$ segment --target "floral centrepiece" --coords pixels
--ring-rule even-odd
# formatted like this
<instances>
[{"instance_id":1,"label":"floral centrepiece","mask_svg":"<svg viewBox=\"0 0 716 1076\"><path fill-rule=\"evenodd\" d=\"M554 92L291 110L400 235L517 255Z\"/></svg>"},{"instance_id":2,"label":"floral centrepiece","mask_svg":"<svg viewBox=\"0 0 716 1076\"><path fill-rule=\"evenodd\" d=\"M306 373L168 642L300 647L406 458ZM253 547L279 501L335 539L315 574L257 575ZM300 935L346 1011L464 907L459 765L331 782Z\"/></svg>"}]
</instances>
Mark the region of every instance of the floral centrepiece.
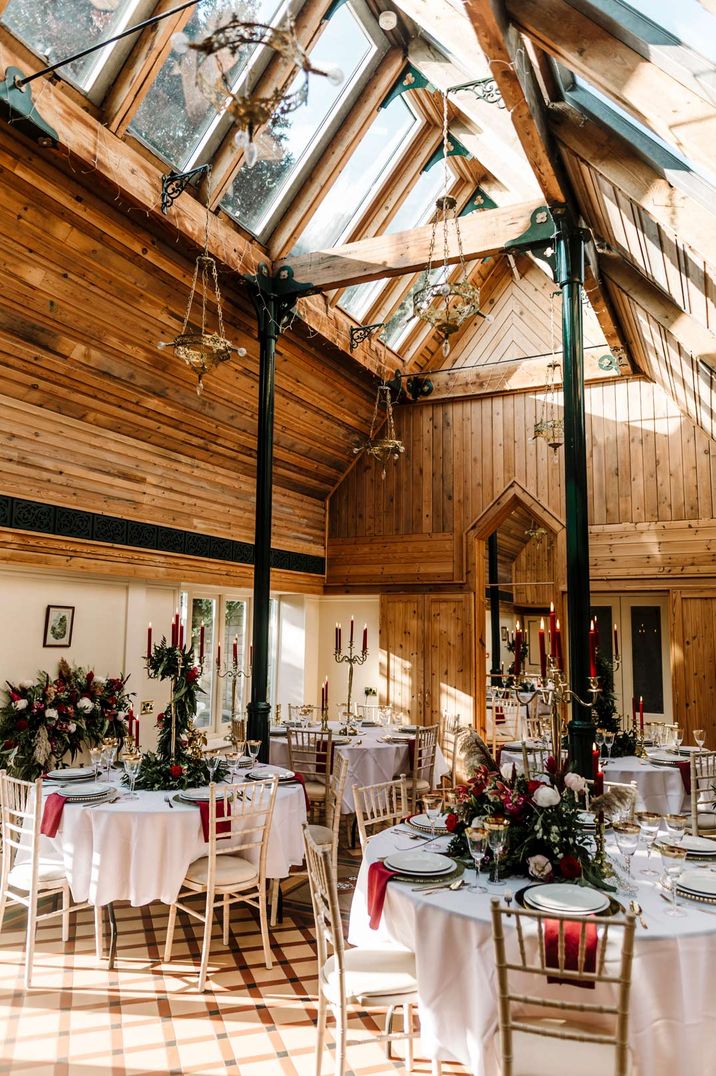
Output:
<instances>
[{"instance_id":1,"label":"floral centrepiece","mask_svg":"<svg viewBox=\"0 0 716 1076\"><path fill-rule=\"evenodd\" d=\"M478 766L466 784L458 786L455 811L448 815L446 824L453 837L449 849L450 855L470 857L465 832L474 820L500 819L508 822L506 844L501 860L501 873L529 876L539 880L561 880L607 887L604 874L595 861L593 840L580 822L580 814L584 809L585 779L574 773L559 774L554 758L547 761L548 779L532 781L517 773L512 765L505 765L501 772L491 772L487 766Z\"/></svg>"},{"instance_id":2,"label":"floral centrepiece","mask_svg":"<svg viewBox=\"0 0 716 1076\"><path fill-rule=\"evenodd\" d=\"M105 678L96 675L94 671L71 666L64 659L59 663L57 676L53 678L46 672L39 672L34 680L24 680L8 684L7 699L0 709L0 762L11 774L24 780L34 780L69 756L73 762L84 748L98 745L106 736L117 740L120 749L127 736L127 720L132 700L126 689L127 676Z\"/></svg>"},{"instance_id":3,"label":"floral centrepiece","mask_svg":"<svg viewBox=\"0 0 716 1076\"><path fill-rule=\"evenodd\" d=\"M171 696L165 712L158 714L157 721L158 734L156 752L147 752L143 757L134 788L141 789L161 789L176 790L207 785L210 780L210 773L203 751L206 744L206 736L195 727L194 720L196 713L198 692L202 690L200 684L201 668L194 663L193 650L170 644L164 638L155 645L146 663L149 675L153 678L171 681ZM213 778L220 781L227 773L227 765L220 763Z\"/></svg>"}]
</instances>

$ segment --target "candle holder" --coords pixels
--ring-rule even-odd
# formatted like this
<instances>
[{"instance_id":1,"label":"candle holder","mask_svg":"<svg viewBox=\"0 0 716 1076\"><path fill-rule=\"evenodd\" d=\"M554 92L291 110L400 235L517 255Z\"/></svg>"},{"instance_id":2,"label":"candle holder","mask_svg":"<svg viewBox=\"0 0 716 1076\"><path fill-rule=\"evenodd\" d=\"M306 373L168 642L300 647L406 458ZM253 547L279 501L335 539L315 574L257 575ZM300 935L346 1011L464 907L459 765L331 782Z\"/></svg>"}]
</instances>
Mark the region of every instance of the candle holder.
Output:
<instances>
[{"instance_id":1,"label":"candle holder","mask_svg":"<svg viewBox=\"0 0 716 1076\"><path fill-rule=\"evenodd\" d=\"M230 680L231 688L231 708L230 713L231 735L232 744L236 747L236 741L238 738L235 733L236 711L236 700L238 681L243 677L247 679L251 677L251 667L248 672L239 668L237 659L230 663L226 662L223 666L216 662L216 675L221 679L226 679Z\"/></svg>"},{"instance_id":2,"label":"candle holder","mask_svg":"<svg viewBox=\"0 0 716 1076\"><path fill-rule=\"evenodd\" d=\"M321 720L320 725L321 731L325 733L328 731L329 715L328 707L324 705L321 709Z\"/></svg>"},{"instance_id":3,"label":"candle holder","mask_svg":"<svg viewBox=\"0 0 716 1076\"><path fill-rule=\"evenodd\" d=\"M347 710L350 715L351 709L353 674L354 666L364 664L369 654L367 647L358 652L354 652L354 645L352 639L349 642L348 651L344 652L341 647L336 647L334 654L334 659L338 664L347 663L349 668L348 675L347 704Z\"/></svg>"},{"instance_id":4,"label":"candle holder","mask_svg":"<svg viewBox=\"0 0 716 1076\"><path fill-rule=\"evenodd\" d=\"M176 756L176 726L177 722L176 705L176 698L177 682L184 667L184 649L180 646L172 647L176 654L175 672L170 678L170 709L169 707L171 726L170 753L173 760ZM146 670L147 676L151 679L163 679L160 671L152 669L148 660ZM199 680L204 673L204 660L203 655L196 664ZM188 655L191 659L191 650Z\"/></svg>"}]
</instances>

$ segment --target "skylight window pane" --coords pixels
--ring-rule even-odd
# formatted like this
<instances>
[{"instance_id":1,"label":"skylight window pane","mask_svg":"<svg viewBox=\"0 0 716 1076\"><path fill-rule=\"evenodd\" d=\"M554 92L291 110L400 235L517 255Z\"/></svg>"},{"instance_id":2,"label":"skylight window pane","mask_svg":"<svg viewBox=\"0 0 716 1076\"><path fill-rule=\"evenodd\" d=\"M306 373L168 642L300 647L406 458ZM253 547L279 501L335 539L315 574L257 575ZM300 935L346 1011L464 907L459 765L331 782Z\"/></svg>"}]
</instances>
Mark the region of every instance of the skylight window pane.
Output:
<instances>
[{"instance_id":1,"label":"skylight window pane","mask_svg":"<svg viewBox=\"0 0 716 1076\"><path fill-rule=\"evenodd\" d=\"M204 59L191 48L182 55L172 51L160 70L128 129L160 156L179 169L188 166L208 131L215 123L220 113L196 85L196 68L201 60L204 74L215 61L211 57ZM202 37L227 21L231 15L269 24L277 23L285 5L278 0L202 0L184 30L190 40ZM256 50L255 46L242 49L231 71L230 80L236 85Z\"/></svg>"},{"instance_id":2,"label":"skylight window pane","mask_svg":"<svg viewBox=\"0 0 716 1076\"><path fill-rule=\"evenodd\" d=\"M284 153L280 160L261 160L251 169L242 166L222 202L222 207L248 229L258 235L264 230L273 211L312 148L335 114L341 103L347 99L375 49L374 43L348 5L344 5L333 16L311 53L312 62L319 67L338 66L345 76L341 86L334 85L326 78L316 75L310 77L307 104L272 125L269 133ZM289 88L295 90L303 79L302 73Z\"/></svg>"},{"instance_id":3,"label":"skylight window pane","mask_svg":"<svg viewBox=\"0 0 716 1076\"><path fill-rule=\"evenodd\" d=\"M410 138L419 125L418 119L401 97L397 97L384 109L379 110L375 119L321 203L291 253L298 254L313 250L323 249L341 242L353 223L359 218L378 181L384 179L407 148Z\"/></svg>"},{"instance_id":4,"label":"skylight window pane","mask_svg":"<svg viewBox=\"0 0 716 1076\"><path fill-rule=\"evenodd\" d=\"M716 63L716 24L713 15L709 13L699 0L678 0L678 4L671 0L625 0L627 5L675 38L701 55Z\"/></svg>"},{"instance_id":5,"label":"skylight window pane","mask_svg":"<svg viewBox=\"0 0 716 1076\"><path fill-rule=\"evenodd\" d=\"M153 0L11 0L2 16L2 22L8 30L51 64L98 43L148 16L155 5ZM71 82L84 91L89 92L115 46L110 46L60 69L59 75ZM127 51L134 42L131 37L125 46L119 45Z\"/></svg>"},{"instance_id":6,"label":"skylight window pane","mask_svg":"<svg viewBox=\"0 0 716 1076\"><path fill-rule=\"evenodd\" d=\"M431 218L435 209L435 201L442 190L444 179L443 168L435 166L429 170L422 172L417 181L413 186L383 234L393 234L421 225ZM365 284L355 285L347 289L339 303L340 307L359 320L367 312L386 283L384 278Z\"/></svg>"},{"instance_id":7,"label":"skylight window pane","mask_svg":"<svg viewBox=\"0 0 716 1076\"><path fill-rule=\"evenodd\" d=\"M394 349L401 343L407 334L414 320L413 309L413 302L415 294L421 289L438 281L442 271L442 267L438 266L429 271L423 270L418 277L382 330L381 336L390 347Z\"/></svg>"}]
</instances>

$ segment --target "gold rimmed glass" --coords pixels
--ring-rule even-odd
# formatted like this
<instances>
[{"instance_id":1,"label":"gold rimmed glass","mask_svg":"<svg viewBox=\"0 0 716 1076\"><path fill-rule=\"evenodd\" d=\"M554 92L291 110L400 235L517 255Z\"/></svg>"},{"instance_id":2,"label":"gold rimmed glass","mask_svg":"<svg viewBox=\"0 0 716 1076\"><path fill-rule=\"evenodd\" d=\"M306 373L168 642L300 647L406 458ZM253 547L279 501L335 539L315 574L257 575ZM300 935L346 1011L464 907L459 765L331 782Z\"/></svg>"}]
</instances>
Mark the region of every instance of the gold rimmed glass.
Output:
<instances>
[{"instance_id":1,"label":"gold rimmed glass","mask_svg":"<svg viewBox=\"0 0 716 1076\"><path fill-rule=\"evenodd\" d=\"M690 821L687 815L680 814L666 814L664 818L669 838L670 845L681 845Z\"/></svg>"},{"instance_id":2,"label":"gold rimmed glass","mask_svg":"<svg viewBox=\"0 0 716 1076\"><path fill-rule=\"evenodd\" d=\"M421 796L424 809L431 826L431 838L435 838L435 827L437 819L441 813L443 798L441 793L429 793Z\"/></svg>"},{"instance_id":3,"label":"gold rimmed glass","mask_svg":"<svg viewBox=\"0 0 716 1076\"><path fill-rule=\"evenodd\" d=\"M687 850L683 847L671 845L662 845L660 851L665 871L669 879L670 890L672 903L666 914L676 917L685 917L687 913L676 904L678 878L679 880L687 854Z\"/></svg>"},{"instance_id":4,"label":"gold rimmed glass","mask_svg":"<svg viewBox=\"0 0 716 1076\"><path fill-rule=\"evenodd\" d=\"M486 828L482 826L470 826L465 831L469 849L475 866L476 876L476 881L468 887L470 891L477 892L486 892L486 888L480 883L480 869L487 846L488 838L488 832Z\"/></svg>"},{"instance_id":5,"label":"gold rimmed glass","mask_svg":"<svg viewBox=\"0 0 716 1076\"><path fill-rule=\"evenodd\" d=\"M693 736L696 744L699 749L699 752L703 751L706 738L706 734L705 729L693 729Z\"/></svg>"},{"instance_id":6,"label":"gold rimmed glass","mask_svg":"<svg viewBox=\"0 0 716 1076\"><path fill-rule=\"evenodd\" d=\"M659 872L650 867L650 856L661 825L661 815L654 812L638 812L635 817L640 827L645 840L647 851L647 867L640 872L644 877L658 877Z\"/></svg>"},{"instance_id":7,"label":"gold rimmed glass","mask_svg":"<svg viewBox=\"0 0 716 1076\"><path fill-rule=\"evenodd\" d=\"M504 880L500 879L499 874L499 862L507 840L508 823L503 819L490 819L485 821L485 826L488 836L488 843L494 855L495 870L492 882L496 885L505 885Z\"/></svg>"},{"instance_id":8,"label":"gold rimmed glass","mask_svg":"<svg viewBox=\"0 0 716 1076\"><path fill-rule=\"evenodd\" d=\"M619 851L625 860L628 886L632 887L631 874L631 859L636 852L641 834L641 825L631 822L621 821L613 823L613 830Z\"/></svg>"},{"instance_id":9,"label":"gold rimmed glass","mask_svg":"<svg viewBox=\"0 0 716 1076\"><path fill-rule=\"evenodd\" d=\"M247 739L246 744L246 749L251 759L252 764L251 768L253 772L256 762L261 746L261 740L255 739Z\"/></svg>"},{"instance_id":10,"label":"gold rimmed glass","mask_svg":"<svg viewBox=\"0 0 716 1076\"><path fill-rule=\"evenodd\" d=\"M141 754L135 753L124 757L124 767L129 783L129 792L126 796L125 799L138 799L139 797L134 789L139 770L141 766L142 758Z\"/></svg>"}]
</instances>

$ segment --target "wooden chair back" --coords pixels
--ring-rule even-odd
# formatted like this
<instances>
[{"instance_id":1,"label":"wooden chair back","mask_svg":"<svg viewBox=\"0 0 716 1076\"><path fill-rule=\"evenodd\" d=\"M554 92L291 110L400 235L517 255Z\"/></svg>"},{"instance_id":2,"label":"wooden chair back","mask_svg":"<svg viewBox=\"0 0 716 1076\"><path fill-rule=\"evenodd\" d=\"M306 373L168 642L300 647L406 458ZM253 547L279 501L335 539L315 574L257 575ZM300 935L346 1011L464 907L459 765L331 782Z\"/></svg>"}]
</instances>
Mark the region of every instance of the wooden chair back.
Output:
<instances>
[{"instance_id":1,"label":"wooden chair back","mask_svg":"<svg viewBox=\"0 0 716 1076\"><path fill-rule=\"evenodd\" d=\"M408 814L408 783L405 775L401 775L399 779L363 787L352 785L356 818L362 850L373 834L368 832L368 827L380 825L383 829L396 824Z\"/></svg>"},{"instance_id":2,"label":"wooden chair back","mask_svg":"<svg viewBox=\"0 0 716 1076\"><path fill-rule=\"evenodd\" d=\"M312 837L308 826L304 824L304 842L306 865L315 922L319 976L329 957L334 956L339 985L339 1007L345 1009L345 949L336 878L332 861L331 848L327 845L318 845Z\"/></svg>"},{"instance_id":3,"label":"wooden chair back","mask_svg":"<svg viewBox=\"0 0 716 1076\"><path fill-rule=\"evenodd\" d=\"M492 749L494 755L498 743L511 742L522 738L522 727L523 708L517 699L509 698L501 699L493 697L491 711L487 711L491 721L491 729Z\"/></svg>"},{"instance_id":4,"label":"wooden chair back","mask_svg":"<svg viewBox=\"0 0 716 1076\"><path fill-rule=\"evenodd\" d=\"M31 862L31 895L36 891L37 869L39 858L40 831L42 812L42 779L31 782L12 777L3 769L0 773L0 833L2 841L2 888L6 889L8 876L17 858L18 852L22 850L23 856ZM15 894L9 890L9 895L23 903L28 902L28 890L22 890Z\"/></svg>"},{"instance_id":5,"label":"wooden chair back","mask_svg":"<svg viewBox=\"0 0 716 1076\"><path fill-rule=\"evenodd\" d=\"M507 909L494 896L491 900L492 931L496 965L499 1027L502 1076L513 1076L513 1033L520 1032L535 1034L533 1025L519 1016L526 1008L539 1009L547 1019L540 1026L539 1041L552 1038L611 1046L614 1050L613 1076L627 1076L629 1069L628 1030L635 919L631 912L622 917L587 917L573 918L523 909ZM584 1001L549 997L548 981L555 978L565 983L605 984L607 988L586 1005ZM545 943L545 921L549 919L558 923L557 949L548 965ZM569 1017L576 1024L586 1010L603 1018L604 1025L589 1030L569 1025ZM587 970L587 932L595 927L597 931L594 970ZM566 930L579 934L576 961L567 957ZM622 954L616 969L607 968L608 945L611 966L616 948ZM509 944L510 956L505 931L506 919L515 930ZM579 1065L579 1053L575 1050L575 1065Z\"/></svg>"},{"instance_id":6,"label":"wooden chair back","mask_svg":"<svg viewBox=\"0 0 716 1076\"><path fill-rule=\"evenodd\" d=\"M333 755L332 731L317 731L289 728L287 734L289 761L289 768L302 774L305 780L322 784L328 787Z\"/></svg>"},{"instance_id":7,"label":"wooden chair back","mask_svg":"<svg viewBox=\"0 0 716 1076\"><path fill-rule=\"evenodd\" d=\"M311 723L319 723L321 719L321 710L320 706L309 704L294 704L288 703L289 722L299 722L307 719Z\"/></svg>"},{"instance_id":8,"label":"wooden chair back","mask_svg":"<svg viewBox=\"0 0 716 1076\"><path fill-rule=\"evenodd\" d=\"M337 856L342 805L349 769L349 762L345 755L336 753L332 772L330 776L326 815L326 827L332 830L332 846L334 854L333 870L337 870Z\"/></svg>"},{"instance_id":9,"label":"wooden chair back","mask_svg":"<svg viewBox=\"0 0 716 1076\"><path fill-rule=\"evenodd\" d=\"M458 756L458 741L462 731L460 715L451 715L447 713L443 713L439 722L438 742L449 769L447 779L451 785L456 782L456 776Z\"/></svg>"},{"instance_id":10,"label":"wooden chair back","mask_svg":"<svg viewBox=\"0 0 716 1076\"><path fill-rule=\"evenodd\" d=\"M692 833L697 836L700 831L706 831L712 836L716 827L716 752L705 752L691 753L690 764L691 790L690 789Z\"/></svg>"},{"instance_id":11,"label":"wooden chair back","mask_svg":"<svg viewBox=\"0 0 716 1076\"><path fill-rule=\"evenodd\" d=\"M391 705L373 704L361 704L356 707L358 716L363 720L373 721L379 724L388 724L392 723L393 717L393 710Z\"/></svg>"},{"instance_id":12,"label":"wooden chair back","mask_svg":"<svg viewBox=\"0 0 716 1076\"><path fill-rule=\"evenodd\" d=\"M417 783L422 780L429 783L430 788L434 788L434 774L439 725L435 724L418 729L415 736L412 771L413 793L415 793Z\"/></svg>"},{"instance_id":13,"label":"wooden chair back","mask_svg":"<svg viewBox=\"0 0 716 1076\"><path fill-rule=\"evenodd\" d=\"M524 741L521 748L522 755L523 774L530 779L546 774L546 762L552 753L550 748L540 746L538 747L527 745Z\"/></svg>"},{"instance_id":14,"label":"wooden chair back","mask_svg":"<svg viewBox=\"0 0 716 1076\"><path fill-rule=\"evenodd\" d=\"M278 785L278 778L275 774L265 780L249 781L239 784L211 784L209 803L207 889L212 890L215 884L217 858L222 855L240 855L244 858L257 862L259 885L264 884L268 841Z\"/></svg>"}]
</instances>

